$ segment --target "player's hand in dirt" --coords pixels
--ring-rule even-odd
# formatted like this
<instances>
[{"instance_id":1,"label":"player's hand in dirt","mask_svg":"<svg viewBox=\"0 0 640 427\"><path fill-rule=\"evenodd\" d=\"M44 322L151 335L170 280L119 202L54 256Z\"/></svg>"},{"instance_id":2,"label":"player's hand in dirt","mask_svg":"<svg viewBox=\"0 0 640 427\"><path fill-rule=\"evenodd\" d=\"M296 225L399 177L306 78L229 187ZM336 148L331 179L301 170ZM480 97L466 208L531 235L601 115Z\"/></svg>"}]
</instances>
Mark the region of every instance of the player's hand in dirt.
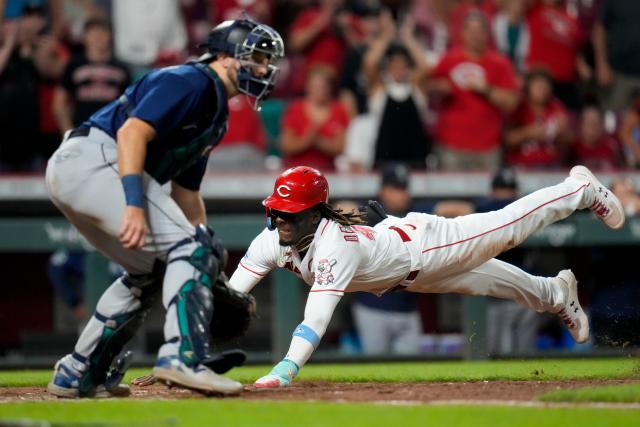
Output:
<instances>
[{"instance_id":1,"label":"player's hand in dirt","mask_svg":"<svg viewBox=\"0 0 640 427\"><path fill-rule=\"evenodd\" d=\"M154 384L158 381L158 379L152 375L145 375L143 376L137 377L132 380L131 384L137 386L143 387L150 386Z\"/></svg>"},{"instance_id":2,"label":"player's hand in dirt","mask_svg":"<svg viewBox=\"0 0 640 427\"><path fill-rule=\"evenodd\" d=\"M274 367L269 374L258 379L253 385L257 388L274 388L285 387L291 384L299 371L299 367L293 362L287 359L284 359Z\"/></svg>"}]
</instances>

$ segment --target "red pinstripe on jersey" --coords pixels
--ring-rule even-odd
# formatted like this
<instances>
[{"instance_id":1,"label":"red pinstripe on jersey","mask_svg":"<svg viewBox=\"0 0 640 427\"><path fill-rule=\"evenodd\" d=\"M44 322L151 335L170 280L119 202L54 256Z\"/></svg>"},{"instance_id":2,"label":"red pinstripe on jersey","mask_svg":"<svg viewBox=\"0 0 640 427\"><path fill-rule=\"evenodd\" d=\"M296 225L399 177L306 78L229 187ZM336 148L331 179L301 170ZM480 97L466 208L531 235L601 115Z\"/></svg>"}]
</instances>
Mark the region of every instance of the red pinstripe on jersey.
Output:
<instances>
[{"instance_id":1,"label":"red pinstripe on jersey","mask_svg":"<svg viewBox=\"0 0 640 427\"><path fill-rule=\"evenodd\" d=\"M425 249L421 252L423 253L452 246L472 240L490 233L512 225L517 222L518 222L537 210L547 205L556 201L572 195L582 190L590 185L589 183L584 184L574 191L566 194L544 203L538 206L526 213L520 217L510 222L489 230L468 238L455 242L443 245Z\"/></svg>"},{"instance_id":2,"label":"red pinstripe on jersey","mask_svg":"<svg viewBox=\"0 0 640 427\"><path fill-rule=\"evenodd\" d=\"M322 236L325 231L329 223L329 220L326 220L326 222L321 232L321 234Z\"/></svg>"},{"instance_id":3,"label":"red pinstripe on jersey","mask_svg":"<svg viewBox=\"0 0 640 427\"><path fill-rule=\"evenodd\" d=\"M254 274L262 277L266 275L264 273L260 273L253 270L244 265L241 261L239 264L239 265L248 271Z\"/></svg>"},{"instance_id":4,"label":"red pinstripe on jersey","mask_svg":"<svg viewBox=\"0 0 640 427\"><path fill-rule=\"evenodd\" d=\"M346 290L330 289L319 289L315 290L310 290L310 292L333 292L344 293L345 291Z\"/></svg>"}]
</instances>

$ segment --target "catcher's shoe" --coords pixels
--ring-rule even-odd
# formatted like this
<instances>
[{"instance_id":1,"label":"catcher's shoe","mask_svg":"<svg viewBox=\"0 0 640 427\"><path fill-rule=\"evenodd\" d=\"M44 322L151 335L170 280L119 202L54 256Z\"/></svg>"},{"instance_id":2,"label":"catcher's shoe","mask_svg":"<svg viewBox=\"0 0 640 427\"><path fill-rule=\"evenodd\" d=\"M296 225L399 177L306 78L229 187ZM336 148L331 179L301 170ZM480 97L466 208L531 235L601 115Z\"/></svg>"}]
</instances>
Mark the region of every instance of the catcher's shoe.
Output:
<instances>
[{"instance_id":1,"label":"catcher's shoe","mask_svg":"<svg viewBox=\"0 0 640 427\"><path fill-rule=\"evenodd\" d=\"M153 376L166 383L184 387L207 393L221 393L226 395L239 394L243 388L242 384L223 376L217 374L205 366L200 364L194 367L190 367L184 364L178 356L165 356L158 359L153 370Z\"/></svg>"},{"instance_id":2,"label":"catcher's shoe","mask_svg":"<svg viewBox=\"0 0 640 427\"><path fill-rule=\"evenodd\" d=\"M588 208L602 221L608 226L613 229L619 229L624 225L625 219L624 211L622 205L617 197L601 183L589 169L584 166L576 166L571 169L569 176L589 182L592 187L595 196L593 202Z\"/></svg>"},{"instance_id":3,"label":"catcher's shoe","mask_svg":"<svg viewBox=\"0 0 640 427\"><path fill-rule=\"evenodd\" d=\"M589 337L589 326L588 319L581 306L578 299L577 288L577 281L571 270L561 270L556 278L560 285L564 286L568 289L567 298L561 308L556 314L563 320L572 336L577 343L583 343L587 341Z\"/></svg>"},{"instance_id":4,"label":"catcher's shoe","mask_svg":"<svg viewBox=\"0 0 640 427\"><path fill-rule=\"evenodd\" d=\"M245 363L247 357L245 352L239 349L225 350L223 352L202 361L202 365L206 366L212 370L217 374L224 374L234 367L241 366ZM152 385L157 382L157 378L152 375L143 375L132 380L132 384L137 386L144 387Z\"/></svg>"},{"instance_id":5,"label":"catcher's shoe","mask_svg":"<svg viewBox=\"0 0 640 427\"><path fill-rule=\"evenodd\" d=\"M102 385L98 385L89 396L81 396L79 389L80 380L84 374L79 368L80 362L74 362L72 356L68 355L58 361L54 367L54 374L52 380L47 387L49 393L58 397L65 398L94 397L98 398L121 397L129 396L130 390L128 386L124 384L119 384L109 387Z\"/></svg>"}]
</instances>

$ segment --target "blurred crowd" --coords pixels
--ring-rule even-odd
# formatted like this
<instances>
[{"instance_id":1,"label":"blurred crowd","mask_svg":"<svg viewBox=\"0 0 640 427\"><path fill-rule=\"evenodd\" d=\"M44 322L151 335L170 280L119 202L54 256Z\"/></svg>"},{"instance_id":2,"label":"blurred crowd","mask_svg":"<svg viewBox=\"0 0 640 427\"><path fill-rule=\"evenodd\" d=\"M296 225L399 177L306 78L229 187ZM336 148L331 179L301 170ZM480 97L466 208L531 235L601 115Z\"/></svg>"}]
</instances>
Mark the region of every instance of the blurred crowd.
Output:
<instances>
[{"instance_id":1,"label":"blurred crowd","mask_svg":"<svg viewBox=\"0 0 640 427\"><path fill-rule=\"evenodd\" d=\"M263 170L305 164L327 171L367 171L391 162L403 162L418 170L497 170L505 165L518 170L546 170L581 163L598 170L636 168L640 162L640 25L640 2L601 0L0 0L0 165L0 173L39 172L67 129L73 128L154 67L168 66L196 58L210 28L223 20L248 16L275 27L285 38L287 57L280 65L281 72L276 91L257 113L242 96L230 101L230 131L212 155L210 170Z\"/></svg>"}]
</instances>

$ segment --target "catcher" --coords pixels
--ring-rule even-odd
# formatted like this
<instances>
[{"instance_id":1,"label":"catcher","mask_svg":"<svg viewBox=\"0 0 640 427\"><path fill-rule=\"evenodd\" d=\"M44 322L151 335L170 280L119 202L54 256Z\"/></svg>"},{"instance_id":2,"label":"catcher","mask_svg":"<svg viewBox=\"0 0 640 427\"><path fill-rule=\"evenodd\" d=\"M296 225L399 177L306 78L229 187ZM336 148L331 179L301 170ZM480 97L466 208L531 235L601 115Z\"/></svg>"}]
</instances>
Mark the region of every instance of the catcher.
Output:
<instances>
[{"instance_id":1,"label":"catcher","mask_svg":"<svg viewBox=\"0 0 640 427\"><path fill-rule=\"evenodd\" d=\"M220 358L212 356L210 349L210 321L217 316L213 303L221 313L225 296L229 296L220 274L224 249L202 225L206 220L205 206L199 192L209 154L227 131L227 100L241 93L252 96L254 108L272 91L278 74L275 62L284 55L283 38L272 28L247 19L222 22L210 31L206 45L207 52L197 61L152 71L126 90L122 96L98 111L79 127L67 132L61 145L47 164L46 185L51 200L97 250L124 268L126 273L112 284L100 298L94 314L78 339L73 352L58 361L47 391L59 397L123 396L129 393L128 387L120 384L128 358L113 362L144 320L155 298L161 294L166 313L164 328L165 341L159 350L153 374L164 381L206 392L237 394L243 389L241 384L218 374ZM162 187L170 184L170 194ZM216 328L213 332L224 332L224 328Z\"/></svg>"}]
</instances>

